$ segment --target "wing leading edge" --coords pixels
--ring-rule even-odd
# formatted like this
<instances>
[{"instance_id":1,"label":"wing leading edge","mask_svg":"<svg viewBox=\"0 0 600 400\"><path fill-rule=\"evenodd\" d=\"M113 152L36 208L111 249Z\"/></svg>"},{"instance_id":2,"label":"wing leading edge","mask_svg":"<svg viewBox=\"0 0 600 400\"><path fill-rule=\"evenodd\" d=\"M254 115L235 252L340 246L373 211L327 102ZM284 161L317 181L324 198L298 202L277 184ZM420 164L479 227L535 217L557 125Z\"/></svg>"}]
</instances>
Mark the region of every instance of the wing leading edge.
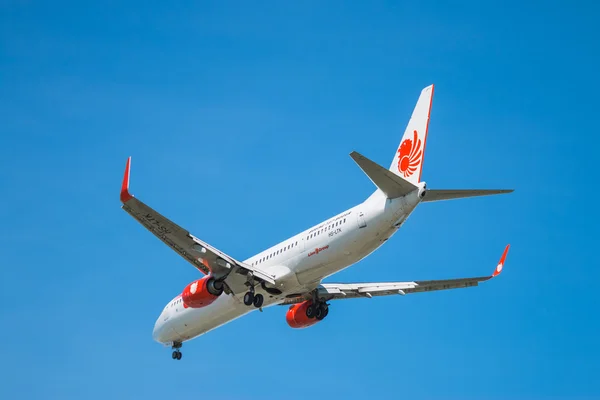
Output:
<instances>
[{"instance_id":1,"label":"wing leading edge","mask_svg":"<svg viewBox=\"0 0 600 400\"><path fill-rule=\"evenodd\" d=\"M256 267L238 261L212 246L194 236L188 231L162 215L129 193L129 185L131 157L128 157L120 195L123 209L152 233L200 271L205 274L211 274L218 278L224 278L234 271L246 276L250 271L256 279L275 284L274 278Z\"/></svg>"},{"instance_id":2,"label":"wing leading edge","mask_svg":"<svg viewBox=\"0 0 600 400\"><path fill-rule=\"evenodd\" d=\"M401 282L359 283L335 284L322 284L317 288L319 296L327 301L331 300L348 299L361 297L366 298L371 298L376 296L399 295L404 295L414 293L470 287L477 286L481 282L489 280L499 275L502 271L510 245L507 245L493 273L489 276L440 280ZM286 300L283 305L298 303L311 298L311 294L306 295Z\"/></svg>"}]
</instances>

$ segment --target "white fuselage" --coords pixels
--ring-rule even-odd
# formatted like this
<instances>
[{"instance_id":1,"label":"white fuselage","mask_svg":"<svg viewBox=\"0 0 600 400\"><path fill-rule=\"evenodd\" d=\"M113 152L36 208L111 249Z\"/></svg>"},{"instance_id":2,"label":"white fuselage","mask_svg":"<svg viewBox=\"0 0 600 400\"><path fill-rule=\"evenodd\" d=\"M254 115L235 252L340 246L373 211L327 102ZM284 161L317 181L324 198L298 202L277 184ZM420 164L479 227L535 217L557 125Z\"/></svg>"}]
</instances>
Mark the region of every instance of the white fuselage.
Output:
<instances>
[{"instance_id":1,"label":"white fuselage","mask_svg":"<svg viewBox=\"0 0 600 400\"><path fill-rule=\"evenodd\" d=\"M256 287L256 292L264 294L264 307L282 303L290 295L305 293L317 287L323 279L354 264L374 251L393 235L419 203L426 183L420 182L416 190L403 197L390 200L379 189L364 202L274 246L246 260L245 263L255 265L275 276L278 289L282 291L282 295L270 295L260 285ZM256 309L245 305L242 299L246 290L244 285L231 288L235 295L222 294L211 304L202 308L185 308L180 295L167 304L156 322L153 333L154 340L167 345L192 339Z\"/></svg>"}]
</instances>

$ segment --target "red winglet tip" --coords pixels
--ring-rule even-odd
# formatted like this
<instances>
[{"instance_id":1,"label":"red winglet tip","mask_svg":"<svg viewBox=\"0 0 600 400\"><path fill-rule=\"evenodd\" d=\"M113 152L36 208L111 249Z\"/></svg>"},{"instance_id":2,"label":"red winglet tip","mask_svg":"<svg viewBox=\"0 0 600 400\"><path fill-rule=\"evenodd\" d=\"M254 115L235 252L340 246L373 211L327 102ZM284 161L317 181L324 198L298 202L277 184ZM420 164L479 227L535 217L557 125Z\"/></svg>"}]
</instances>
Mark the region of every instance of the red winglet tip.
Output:
<instances>
[{"instance_id":1,"label":"red winglet tip","mask_svg":"<svg viewBox=\"0 0 600 400\"><path fill-rule=\"evenodd\" d=\"M129 157L127 161L121 190L120 197L121 202L125 203L134 197L129 193L129 181L130 173L131 157Z\"/></svg>"},{"instance_id":2,"label":"red winglet tip","mask_svg":"<svg viewBox=\"0 0 600 400\"><path fill-rule=\"evenodd\" d=\"M509 243L506 247L494 272L492 275L492 277L494 277L500 274L502 271L505 261L506 257L510 247L510 245Z\"/></svg>"}]
</instances>

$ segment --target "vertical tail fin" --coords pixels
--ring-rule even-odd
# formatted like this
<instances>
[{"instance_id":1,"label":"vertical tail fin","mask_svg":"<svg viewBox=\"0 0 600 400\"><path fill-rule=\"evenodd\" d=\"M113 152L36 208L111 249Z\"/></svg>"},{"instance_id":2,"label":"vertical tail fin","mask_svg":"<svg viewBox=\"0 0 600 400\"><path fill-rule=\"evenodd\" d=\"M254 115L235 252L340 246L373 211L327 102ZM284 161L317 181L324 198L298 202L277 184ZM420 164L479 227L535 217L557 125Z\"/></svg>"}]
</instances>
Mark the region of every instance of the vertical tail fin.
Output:
<instances>
[{"instance_id":1,"label":"vertical tail fin","mask_svg":"<svg viewBox=\"0 0 600 400\"><path fill-rule=\"evenodd\" d=\"M418 100L395 155L389 170L409 181L414 184L420 182L429 121L434 89L434 84L423 89Z\"/></svg>"}]
</instances>

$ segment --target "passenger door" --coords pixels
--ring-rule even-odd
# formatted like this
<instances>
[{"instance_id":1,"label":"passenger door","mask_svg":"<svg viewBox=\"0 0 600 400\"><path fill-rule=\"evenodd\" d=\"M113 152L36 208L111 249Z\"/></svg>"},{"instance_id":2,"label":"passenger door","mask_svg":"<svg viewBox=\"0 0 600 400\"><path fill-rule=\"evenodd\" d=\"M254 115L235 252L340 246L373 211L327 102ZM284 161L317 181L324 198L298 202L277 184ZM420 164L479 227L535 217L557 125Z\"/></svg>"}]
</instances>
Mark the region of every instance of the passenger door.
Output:
<instances>
[{"instance_id":1,"label":"passenger door","mask_svg":"<svg viewBox=\"0 0 600 400\"><path fill-rule=\"evenodd\" d=\"M358 214L358 226L359 228L363 228L367 226L364 213L362 212L364 211L359 211Z\"/></svg>"}]
</instances>

